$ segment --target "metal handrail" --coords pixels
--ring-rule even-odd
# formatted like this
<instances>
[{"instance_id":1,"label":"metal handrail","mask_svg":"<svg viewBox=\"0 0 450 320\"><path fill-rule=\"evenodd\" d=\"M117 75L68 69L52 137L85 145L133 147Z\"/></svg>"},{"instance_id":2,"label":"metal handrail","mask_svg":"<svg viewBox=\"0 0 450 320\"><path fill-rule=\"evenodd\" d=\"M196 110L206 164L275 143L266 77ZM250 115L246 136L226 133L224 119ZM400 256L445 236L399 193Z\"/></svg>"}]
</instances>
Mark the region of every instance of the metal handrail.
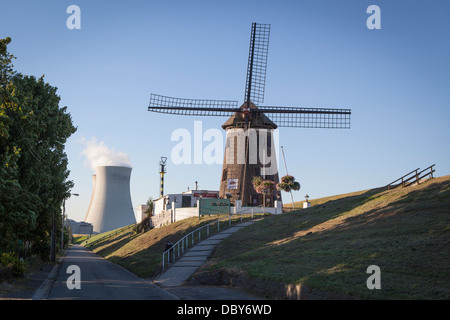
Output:
<instances>
[{"instance_id":1,"label":"metal handrail","mask_svg":"<svg viewBox=\"0 0 450 320\"><path fill-rule=\"evenodd\" d=\"M92 241L88 241L91 240L90 238L85 240L84 242L84 246L88 248L106 239L108 239L136 225L136 223L134 223L117 229L107 234Z\"/></svg>"},{"instance_id":2,"label":"metal handrail","mask_svg":"<svg viewBox=\"0 0 450 320\"><path fill-rule=\"evenodd\" d=\"M255 214L252 209L252 213L241 213L231 214L224 218L219 218L216 220L198 228L193 231L189 233L174 244L169 248L162 253L162 272L166 271L165 270L165 261L169 262L167 263L174 262L180 258L189 248L194 246L195 242L195 233L198 232L198 240L196 243L200 243L202 236L201 237L202 231L206 229L206 238L208 238L210 234L210 226L217 223L217 233L221 232L220 231L220 222L228 220L229 227L231 226L232 218L238 215L241 215L239 220L241 223L243 219L243 215L251 215L251 219L253 219ZM189 236L191 239L191 244L189 247Z\"/></svg>"}]
</instances>

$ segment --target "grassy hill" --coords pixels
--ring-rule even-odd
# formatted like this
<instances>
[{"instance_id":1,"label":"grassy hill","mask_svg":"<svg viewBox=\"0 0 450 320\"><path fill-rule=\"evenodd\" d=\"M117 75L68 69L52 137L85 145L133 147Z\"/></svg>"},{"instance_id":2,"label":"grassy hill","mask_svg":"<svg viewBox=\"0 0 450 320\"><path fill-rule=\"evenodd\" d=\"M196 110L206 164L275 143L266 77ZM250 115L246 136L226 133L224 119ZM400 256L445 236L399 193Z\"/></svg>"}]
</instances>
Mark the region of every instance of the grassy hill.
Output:
<instances>
[{"instance_id":1,"label":"grassy hill","mask_svg":"<svg viewBox=\"0 0 450 320\"><path fill-rule=\"evenodd\" d=\"M209 217L202 217L202 219L194 218L185 219L169 225L159 228L155 228L143 233L138 234L131 228L124 228L124 231L97 242L94 241L108 235L106 234L100 234L90 240L93 245L88 243L82 243L87 247L96 253L124 267L130 271L143 278L152 278L158 275L162 270L161 257L167 243L175 243L187 234L204 224L208 223L217 218Z\"/></svg>"},{"instance_id":2,"label":"grassy hill","mask_svg":"<svg viewBox=\"0 0 450 320\"><path fill-rule=\"evenodd\" d=\"M381 299L450 299L450 175L429 180L419 185L401 189L388 190L374 189L312 200L312 207L276 216L270 216L232 235L218 246L210 261L191 278L192 283L217 285L228 284L243 286L261 296L272 298L298 298L349 297ZM201 224L210 222L214 218L188 219L138 235L129 229L92 246L92 250L144 278L154 278L161 270L161 255L167 242L175 242ZM378 265L381 271L381 290L368 290L365 282L369 276L366 272L369 265Z\"/></svg>"},{"instance_id":3,"label":"grassy hill","mask_svg":"<svg viewBox=\"0 0 450 320\"><path fill-rule=\"evenodd\" d=\"M124 267L130 271L143 278L154 278L162 272L162 255L168 242L175 243L185 236L201 226L210 223L210 236L217 232L217 219L221 216L205 216L200 219L196 217L185 219L159 228L155 228L143 233L137 234L134 230L133 226L129 226L96 235L87 241L83 238L76 239L76 242L82 244L96 253ZM228 221L220 223L220 231L228 227ZM239 216L231 220L233 225L241 220ZM201 238L206 238L206 229L204 229ZM198 233L195 234L195 243L198 243Z\"/></svg>"},{"instance_id":4,"label":"grassy hill","mask_svg":"<svg viewBox=\"0 0 450 320\"><path fill-rule=\"evenodd\" d=\"M212 258L192 279L192 283L243 285L254 292L270 298L278 297L285 298L338 296L381 299L450 299L450 293L450 175L429 180L419 185L401 189L387 190L375 189L313 200L312 207L277 216L271 216L235 234L219 245ZM369 276L366 272L369 265L378 265L381 271L381 290L369 290L365 284Z\"/></svg>"}]
</instances>

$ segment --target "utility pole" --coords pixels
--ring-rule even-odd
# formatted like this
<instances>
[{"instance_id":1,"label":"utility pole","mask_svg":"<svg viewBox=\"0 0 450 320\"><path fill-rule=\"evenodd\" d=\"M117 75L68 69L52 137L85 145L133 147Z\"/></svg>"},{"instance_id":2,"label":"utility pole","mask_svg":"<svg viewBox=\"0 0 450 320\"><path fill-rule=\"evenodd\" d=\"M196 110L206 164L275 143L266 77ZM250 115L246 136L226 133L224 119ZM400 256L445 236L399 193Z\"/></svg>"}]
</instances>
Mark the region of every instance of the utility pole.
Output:
<instances>
[{"instance_id":1,"label":"utility pole","mask_svg":"<svg viewBox=\"0 0 450 320\"><path fill-rule=\"evenodd\" d=\"M51 262L55 262L55 244L56 246L55 239L55 232L56 234L55 225L55 213L53 210L52 219L52 225L51 234L50 253L50 260Z\"/></svg>"}]
</instances>

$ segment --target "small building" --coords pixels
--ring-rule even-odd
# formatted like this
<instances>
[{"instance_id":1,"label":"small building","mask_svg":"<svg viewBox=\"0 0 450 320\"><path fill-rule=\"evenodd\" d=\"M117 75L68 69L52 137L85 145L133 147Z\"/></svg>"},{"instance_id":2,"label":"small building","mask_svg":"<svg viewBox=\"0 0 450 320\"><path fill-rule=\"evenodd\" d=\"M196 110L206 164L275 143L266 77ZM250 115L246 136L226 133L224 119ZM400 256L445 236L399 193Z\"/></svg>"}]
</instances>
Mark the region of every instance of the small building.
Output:
<instances>
[{"instance_id":1,"label":"small building","mask_svg":"<svg viewBox=\"0 0 450 320\"><path fill-rule=\"evenodd\" d=\"M167 210L171 210L174 202L175 204L175 208L195 208L197 205L197 200L201 198L218 198L219 191L204 190L191 190L177 194L168 194L158 199L154 200L154 209L153 214L156 215L161 213Z\"/></svg>"},{"instance_id":2,"label":"small building","mask_svg":"<svg viewBox=\"0 0 450 320\"><path fill-rule=\"evenodd\" d=\"M91 223L83 222L85 221L78 222L71 219L68 219L68 222L70 226L72 233L72 234L83 235L92 235L93 233L93 226Z\"/></svg>"},{"instance_id":3,"label":"small building","mask_svg":"<svg viewBox=\"0 0 450 320\"><path fill-rule=\"evenodd\" d=\"M147 211L149 207L148 205L138 205L136 208L136 219L137 223L139 223L143 221L147 216Z\"/></svg>"}]
</instances>

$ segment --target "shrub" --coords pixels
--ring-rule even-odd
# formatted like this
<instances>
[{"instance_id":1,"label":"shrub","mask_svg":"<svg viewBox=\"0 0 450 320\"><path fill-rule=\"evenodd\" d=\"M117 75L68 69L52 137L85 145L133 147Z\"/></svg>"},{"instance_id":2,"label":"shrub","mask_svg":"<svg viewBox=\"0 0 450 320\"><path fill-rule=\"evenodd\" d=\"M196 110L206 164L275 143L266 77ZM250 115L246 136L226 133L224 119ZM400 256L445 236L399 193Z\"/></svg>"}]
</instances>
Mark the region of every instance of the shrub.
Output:
<instances>
[{"instance_id":1,"label":"shrub","mask_svg":"<svg viewBox=\"0 0 450 320\"><path fill-rule=\"evenodd\" d=\"M2 253L0 257L0 267L3 268L11 268L12 272L13 277L21 277L25 273L26 267L25 261L19 259L19 257L13 252L10 252L6 253Z\"/></svg>"}]
</instances>

